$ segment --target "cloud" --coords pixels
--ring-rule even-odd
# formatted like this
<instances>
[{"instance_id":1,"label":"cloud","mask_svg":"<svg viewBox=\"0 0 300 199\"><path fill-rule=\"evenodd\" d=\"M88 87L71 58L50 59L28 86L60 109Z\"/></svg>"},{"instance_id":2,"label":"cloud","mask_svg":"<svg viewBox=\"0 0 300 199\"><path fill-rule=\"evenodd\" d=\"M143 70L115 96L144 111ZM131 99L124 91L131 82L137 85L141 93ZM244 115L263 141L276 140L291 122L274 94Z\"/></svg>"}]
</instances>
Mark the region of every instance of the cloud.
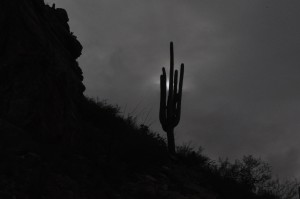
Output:
<instances>
[{"instance_id":1,"label":"cloud","mask_svg":"<svg viewBox=\"0 0 300 199\"><path fill-rule=\"evenodd\" d=\"M169 41L174 41L176 66L183 62L186 66L184 86L182 118L180 124L175 130L178 143L191 141L196 145L202 145L212 157L225 156L236 158L248 153L260 156L270 161L277 172L287 176L298 175L297 163L291 160L300 154L298 144L300 127L298 120L300 113L300 94L299 90L300 58L300 26L298 25L300 2L293 0L283 3L279 0L203 1L196 0L180 1L134 0L130 1L112 0L87 1L71 0L56 0L57 6L66 8L70 16L72 29L84 46L83 54L79 61L84 73L88 96L97 96L124 107L130 112L138 107L141 117L145 118L146 112L152 109L149 121L155 121L152 127L163 134L157 120L159 99L158 81L162 66L169 65ZM291 162L285 165L280 162Z\"/></svg>"}]
</instances>

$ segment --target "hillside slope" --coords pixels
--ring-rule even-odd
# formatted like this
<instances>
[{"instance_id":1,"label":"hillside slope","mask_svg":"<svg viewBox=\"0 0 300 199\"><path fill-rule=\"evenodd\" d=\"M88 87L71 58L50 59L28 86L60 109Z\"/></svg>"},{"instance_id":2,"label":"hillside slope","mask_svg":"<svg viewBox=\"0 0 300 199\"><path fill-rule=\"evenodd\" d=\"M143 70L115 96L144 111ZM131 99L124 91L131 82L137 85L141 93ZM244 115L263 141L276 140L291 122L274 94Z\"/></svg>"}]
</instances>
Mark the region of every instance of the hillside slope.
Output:
<instances>
[{"instance_id":1,"label":"hillside slope","mask_svg":"<svg viewBox=\"0 0 300 199\"><path fill-rule=\"evenodd\" d=\"M86 99L83 110L82 131L76 140L76 145L66 145L58 143L46 143L42 141L33 139L23 130L1 119L1 148L0 155L1 159L0 170L0 198L31 198L56 199L91 198L116 199L121 198L130 199L134 198L165 199L194 199L198 198L209 199L237 199L242 198L246 199L277 198L265 195L256 195L244 184L238 182L233 179L222 176L207 157L184 148L179 148L177 156L169 156L164 139L152 132L145 126L137 126L131 118L126 119L117 115L119 109Z\"/></svg>"}]
</instances>

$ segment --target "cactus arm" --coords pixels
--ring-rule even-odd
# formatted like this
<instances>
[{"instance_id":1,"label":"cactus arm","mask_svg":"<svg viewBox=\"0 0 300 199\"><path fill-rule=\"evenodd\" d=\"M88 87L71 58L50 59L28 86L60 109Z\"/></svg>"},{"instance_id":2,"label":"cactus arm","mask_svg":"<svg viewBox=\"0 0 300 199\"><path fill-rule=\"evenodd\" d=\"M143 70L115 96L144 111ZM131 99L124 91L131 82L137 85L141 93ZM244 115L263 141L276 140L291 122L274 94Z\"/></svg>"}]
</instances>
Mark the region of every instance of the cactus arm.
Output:
<instances>
[{"instance_id":1,"label":"cactus arm","mask_svg":"<svg viewBox=\"0 0 300 199\"><path fill-rule=\"evenodd\" d=\"M178 70L175 70L174 83L174 90L173 91L174 95L174 99L176 102L175 96L177 92L178 88Z\"/></svg>"},{"instance_id":2,"label":"cactus arm","mask_svg":"<svg viewBox=\"0 0 300 199\"><path fill-rule=\"evenodd\" d=\"M178 93L176 95L177 100L176 117L174 124L174 126L177 126L180 120L181 114L181 107L182 91L183 84L184 70L184 64L181 64L180 71L179 88Z\"/></svg>"},{"instance_id":3,"label":"cactus arm","mask_svg":"<svg viewBox=\"0 0 300 199\"><path fill-rule=\"evenodd\" d=\"M167 128L167 123L166 106L166 75L165 68L162 68L162 75L160 77L160 88L161 92L160 97L160 105L159 118L162 125L164 132Z\"/></svg>"},{"instance_id":4,"label":"cactus arm","mask_svg":"<svg viewBox=\"0 0 300 199\"><path fill-rule=\"evenodd\" d=\"M182 93L183 82L184 72L184 65L182 62L180 69L180 74L179 89L179 93Z\"/></svg>"},{"instance_id":5,"label":"cactus arm","mask_svg":"<svg viewBox=\"0 0 300 199\"><path fill-rule=\"evenodd\" d=\"M173 98L173 113L172 118L173 116L172 120L174 121L176 114L176 108L178 103L177 102L177 98L178 82L178 70L175 70L174 83Z\"/></svg>"}]
</instances>

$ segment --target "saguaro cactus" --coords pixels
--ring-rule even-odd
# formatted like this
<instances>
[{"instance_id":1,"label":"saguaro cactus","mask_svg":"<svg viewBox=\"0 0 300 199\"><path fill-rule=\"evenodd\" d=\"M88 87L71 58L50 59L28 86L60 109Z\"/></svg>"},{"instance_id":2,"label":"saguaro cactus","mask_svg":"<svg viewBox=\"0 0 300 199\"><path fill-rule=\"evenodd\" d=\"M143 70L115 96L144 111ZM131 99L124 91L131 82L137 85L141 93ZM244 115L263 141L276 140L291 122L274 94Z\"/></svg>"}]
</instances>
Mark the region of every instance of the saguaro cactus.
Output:
<instances>
[{"instance_id":1,"label":"saguaro cactus","mask_svg":"<svg viewBox=\"0 0 300 199\"><path fill-rule=\"evenodd\" d=\"M161 90L160 99L160 107L159 118L163 129L167 134L168 145L168 149L171 154L175 154L175 146L174 129L178 124L180 120L181 110L182 88L183 84L184 68L184 64L181 64L180 70L179 87L178 86L178 70L176 70L174 75L174 57L173 44L171 41L170 46L170 71L169 82L167 82L166 72L164 66L162 69L162 74L160 77L160 92ZM169 84L169 88L167 89L167 84ZM168 97L167 95L167 91L168 89Z\"/></svg>"}]
</instances>

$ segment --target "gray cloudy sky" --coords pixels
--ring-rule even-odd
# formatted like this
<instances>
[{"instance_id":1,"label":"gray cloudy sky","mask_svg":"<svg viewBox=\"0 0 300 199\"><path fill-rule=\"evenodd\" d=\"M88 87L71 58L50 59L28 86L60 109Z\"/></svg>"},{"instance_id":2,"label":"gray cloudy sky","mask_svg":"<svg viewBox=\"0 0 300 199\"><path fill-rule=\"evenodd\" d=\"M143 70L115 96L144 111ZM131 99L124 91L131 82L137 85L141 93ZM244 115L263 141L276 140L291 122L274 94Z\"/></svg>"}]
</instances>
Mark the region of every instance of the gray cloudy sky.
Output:
<instances>
[{"instance_id":1,"label":"gray cloudy sky","mask_svg":"<svg viewBox=\"0 0 300 199\"><path fill-rule=\"evenodd\" d=\"M107 99L109 103L118 104L126 115L130 113L139 116L140 121L146 120L146 124L152 123L153 129L163 134L158 119L159 91L159 78L161 67L169 65L169 42L174 40L176 65L182 62L186 64L181 122L175 130L178 144L191 142L193 146L203 146L206 154L214 158L220 157L240 158L244 155L252 154L265 160L272 165L275 173L283 177L300 177L300 121L300 55L300 0L155 0L45 0L50 3L55 2L57 7L63 7L68 11L72 30L84 46L83 54L79 61L85 77L84 82L87 88L86 95Z\"/></svg>"}]
</instances>

